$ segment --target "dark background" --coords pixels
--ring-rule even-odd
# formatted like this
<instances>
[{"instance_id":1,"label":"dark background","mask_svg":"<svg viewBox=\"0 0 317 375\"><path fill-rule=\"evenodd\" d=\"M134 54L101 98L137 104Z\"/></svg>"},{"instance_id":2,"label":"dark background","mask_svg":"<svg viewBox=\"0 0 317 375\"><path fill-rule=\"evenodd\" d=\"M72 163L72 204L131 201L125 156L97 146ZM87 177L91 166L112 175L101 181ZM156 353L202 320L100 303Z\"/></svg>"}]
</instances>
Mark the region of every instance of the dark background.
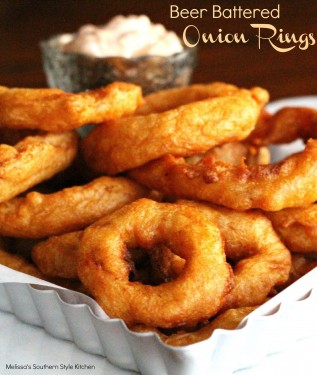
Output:
<instances>
[{"instance_id":1,"label":"dark background","mask_svg":"<svg viewBox=\"0 0 317 375\"><path fill-rule=\"evenodd\" d=\"M193 82L203 82L221 80L243 86L260 85L270 90L272 99L291 96L317 94L317 44L304 51L298 48L286 53L279 53L267 44L259 50L257 45L256 30L250 27L250 23L269 23L297 36L304 33L314 33L317 40L317 0L294 1L290 0L272 1L268 0L260 1L242 0L238 1L184 0L153 1L143 0L98 0L0 0L0 84L9 86L26 87L46 87L39 47L39 41L57 33L77 31L78 27L86 23L101 24L118 14L146 14L155 22L159 22L182 35L184 28L190 24L197 26L201 33L217 33L219 27L228 32L244 32L251 40L246 44L206 44L200 43L199 64L193 78ZM206 8L210 10L213 4L218 4L225 8L232 8L234 4L247 8L275 8L279 2L281 9L281 19L258 19L212 19L210 12L201 19L170 19L169 12L171 3L183 8Z\"/></svg>"}]
</instances>

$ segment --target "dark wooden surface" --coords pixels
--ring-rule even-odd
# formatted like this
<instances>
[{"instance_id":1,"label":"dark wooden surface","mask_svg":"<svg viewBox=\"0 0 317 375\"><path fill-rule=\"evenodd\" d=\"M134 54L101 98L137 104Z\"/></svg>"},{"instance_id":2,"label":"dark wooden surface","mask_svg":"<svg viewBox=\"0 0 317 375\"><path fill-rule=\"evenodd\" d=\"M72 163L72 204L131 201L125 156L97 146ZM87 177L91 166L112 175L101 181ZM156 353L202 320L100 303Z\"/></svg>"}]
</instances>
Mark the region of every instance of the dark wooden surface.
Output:
<instances>
[{"instance_id":1,"label":"dark wooden surface","mask_svg":"<svg viewBox=\"0 0 317 375\"><path fill-rule=\"evenodd\" d=\"M167 27L176 31L181 35L186 25L193 24L203 33L217 33L219 27L228 32L242 32L252 40L246 44L208 44L200 43L199 62L193 78L193 82L202 82L221 80L243 86L260 85L270 90L272 99L290 96L317 94L317 44L305 50L295 49L286 53L279 53L267 44L259 50L255 36L255 30L250 27L250 23L269 23L290 33L295 33L298 37L304 33L314 33L317 40L317 0L292 1L288 0L273 1L269 0L259 1L243 0L239 1L171 0L167 1L157 0L97 0L0 0L0 84L9 86L44 87L46 82L42 67L39 41L53 34L76 31L80 25L88 23L99 24L105 23L116 14L148 14L153 21L162 23ZM212 19L211 14L200 19L171 19L169 13L170 3L187 8L204 8L211 9L212 4L218 4L225 8L233 8L233 3L248 8L266 8L271 9L279 3L281 8L281 18L276 20L258 18L254 20L240 19Z\"/></svg>"}]
</instances>

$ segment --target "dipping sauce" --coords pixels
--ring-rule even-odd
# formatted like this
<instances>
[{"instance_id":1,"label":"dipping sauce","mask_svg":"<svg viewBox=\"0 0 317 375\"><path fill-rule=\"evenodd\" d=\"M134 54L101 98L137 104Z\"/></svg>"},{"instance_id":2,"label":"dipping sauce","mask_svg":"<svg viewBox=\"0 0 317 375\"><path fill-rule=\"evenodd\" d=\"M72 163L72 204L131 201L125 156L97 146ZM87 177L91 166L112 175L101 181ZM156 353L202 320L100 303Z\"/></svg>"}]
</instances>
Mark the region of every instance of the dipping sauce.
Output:
<instances>
[{"instance_id":1,"label":"dipping sauce","mask_svg":"<svg viewBox=\"0 0 317 375\"><path fill-rule=\"evenodd\" d=\"M102 57L119 56L129 58L152 55L157 56L169 56L183 51L184 48L180 39L175 32L166 30L164 26L160 24L153 24L147 16L143 15L138 16L134 15L124 16L118 15L103 26L95 26L90 24L82 26L76 34L65 34L60 37L59 44L61 49L65 52L73 52L80 53L96 57Z\"/></svg>"}]
</instances>

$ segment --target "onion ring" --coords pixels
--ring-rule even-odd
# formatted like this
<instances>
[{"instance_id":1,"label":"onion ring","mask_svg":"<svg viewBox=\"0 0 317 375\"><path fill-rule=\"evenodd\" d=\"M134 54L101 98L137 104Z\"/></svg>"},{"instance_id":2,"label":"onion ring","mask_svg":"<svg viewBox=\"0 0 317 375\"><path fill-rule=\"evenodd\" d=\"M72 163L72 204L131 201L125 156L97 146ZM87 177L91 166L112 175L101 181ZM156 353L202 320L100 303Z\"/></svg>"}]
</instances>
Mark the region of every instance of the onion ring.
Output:
<instances>
[{"instance_id":1,"label":"onion ring","mask_svg":"<svg viewBox=\"0 0 317 375\"><path fill-rule=\"evenodd\" d=\"M31 256L33 261L45 276L52 277L57 277L69 279L78 279L77 267L79 246L83 234L83 230L50 237L46 240L33 244ZM142 263L144 260L144 252L142 252L137 248L135 249L131 249L133 252L131 262L132 268L134 263Z\"/></svg>"},{"instance_id":2,"label":"onion ring","mask_svg":"<svg viewBox=\"0 0 317 375\"><path fill-rule=\"evenodd\" d=\"M77 128L90 123L99 123L133 113L136 108L141 102L142 96L140 87L132 84L120 82L115 82L105 87L98 89L76 94L65 92L59 89L46 88L42 89L16 88L8 88L0 85L0 127L6 127L18 129L37 129L55 132L60 132Z\"/></svg>"},{"instance_id":3,"label":"onion ring","mask_svg":"<svg viewBox=\"0 0 317 375\"><path fill-rule=\"evenodd\" d=\"M223 300L231 286L230 268L226 262L219 230L215 225L207 222L197 209L176 204L159 203L146 199L142 199L122 208L86 229L82 238L79 251L78 271L79 277L83 284L110 317L121 318L128 324L142 323L154 327L192 326L216 313L221 308ZM164 241L176 253L186 259L186 264L181 275L173 281L156 286L146 285L136 282L129 282L129 266L125 259L128 248L139 246L150 252L152 247Z\"/></svg>"},{"instance_id":4,"label":"onion ring","mask_svg":"<svg viewBox=\"0 0 317 375\"><path fill-rule=\"evenodd\" d=\"M60 234L78 230L86 227L107 214L137 199L146 196L148 191L127 178L123 178L100 177L85 185L67 188L52 194L43 194L36 192L30 192L24 197L17 197L0 204L0 234L6 236L28 238L41 238Z\"/></svg>"},{"instance_id":5,"label":"onion ring","mask_svg":"<svg viewBox=\"0 0 317 375\"><path fill-rule=\"evenodd\" d=\"M258 94L254 99L252 91L238 89L233 94L220 97L213 97L209 99L198 101L173 108L161 113L152 113L145 115L122 118L96 127L82 142L83 154L88 166L96 172L112 175L140 166L150 161L169 153L179 156L188 156L202 153L219 144L238 140L246 138L253 129L257 121L262 104L257 101Z\"/></svg>"},{"instance_id":6,"label":"onion ring","mask_svg":"<svg viewBox=\"0 0 317 375\"><path fill-rule=\"evenodd\" d=\"M317 200L317 144L317 140L309 140L304 151L293 155L276 164L249 166L242 162L238 166L220 161L212 162L207 157L195 165L190 165L182 158L178 158L172 155L167 155L129 172L129 176L141 184L169 195L196 200L203 200L239 210L247 210L253 208L260 208L266 211L276 211L289 207L298 207L310 204Z\"/></svg>"},{"instance_id":7,"label":"onion ring","mask_svg":"<svg viewBox=\"0 0 317 375\"><path fill-rule=\"evenodd\" d=\"M83 231L78 231L69 233L58 236L53 236L46 240L36 244L32 250L32 260L43 274L49 277L57 277L69 279L78 279L77 267L78 251Z\"/></svg>"},{"instance_id":8,"label":"onion ring","mask_svg":"<svg viewBox=\"0 0 317 375\"><path fill-rule=\"evenodd\" d=\"M249 136L248 141L257 145L281 144L292 142L299 138L305 141L310 138L317 139L317 110L312 108L298 107L286 107L281 109L272 115L265 111L262 112L255 130Z\"/></svg>"},{"instance_id":9,"label":"onion ring","mask_svg":"<svg viewBox=\"0 0 317 375\"><path fill-rule=\"evenodd\" d=\"M260 305L264 302L271 291L273 287L283 284L288 279L291 265L291 259L289 251L283 244L273 229L270 221L261 212L238 212L228 209L215 206L186 201L181 201L178 203L198 208L209 221L217 224L224 239L226 257L235 264L233 268L234 282L234 288L227 294L222 310L223 311L229 308L236 308L246 306ZM170 253L170 256L163 254L164 258L168 260L164 271L166 277L169 278L169 272L175 273L175 270L179 269L183 266L182 259L173 259L174 254Z\"/></svg>"},{"instance_id":10,"label":"onion ring","mask_svg":"<svg viewBox=\"0 0 317 375\"><path fill-rule=\"evenodd\" d=\"M153 113L161 113L183 105L210 98L217 97L222 97L234 94L240 90L237 86L220 82L214 82L207 84L194 84L189 86L169 89L158 91L148 95L144 99L143 103L135 110L135 115L147 115ZM269 96L267 91L258 87L251 88L252 95L261 106L265 105L268 102Z\"/></svg>"},{"instance_id":11,"label":"onion ring","mask_svg":"<svg viewBox=\"0 0 317 375\"><path fill-rule=\"evenodd\" d=\"M289 208L276 212L267 212L267 216L271 221L274 228L282 240L289 249L290 251L298 253L317 253L317 204L313 204L309 206L301 208Z\"/></svg>"},{"instance_id":12,"label":"onion ring","mask_svg":"<svg viewBox=\"0 0 317 375\"><path fill-rule=\"evenodd\" d=\"M74 159L77 153L77 136L75 132L67 132L65 133L53 134L49 133L30 136L24 138L14 146L10 146L6 144L0 144L0 203L8 200L41 182L48 179L60 171L68 167Z\"/></svg>"}]
</instances>

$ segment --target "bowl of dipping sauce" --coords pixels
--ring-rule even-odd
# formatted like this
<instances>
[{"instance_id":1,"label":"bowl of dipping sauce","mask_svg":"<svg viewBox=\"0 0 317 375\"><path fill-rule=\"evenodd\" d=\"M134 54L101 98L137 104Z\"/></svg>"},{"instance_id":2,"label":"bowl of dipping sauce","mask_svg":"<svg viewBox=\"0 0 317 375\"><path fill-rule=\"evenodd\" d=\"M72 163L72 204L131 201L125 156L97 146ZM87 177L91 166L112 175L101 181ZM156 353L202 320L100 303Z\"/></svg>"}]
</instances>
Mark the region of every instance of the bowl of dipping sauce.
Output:
<instances>
[{"instance_id":1,"label":"bowl of dipping sauce","mask_svg":"<svg viewBox=\"0 0 317 375\"><path fill-rule=\"evenodd\" d=\"M166 30L162 24L153 24L147 16L143 15L137 16L131 15L129 16L116 16L105 25L95 26L90 24L81 27L76 33L56 35L40 43L42 53L44 69L49 87L56 87L71 92L78 92L103 86L115 81L121 81L133 83L141 86L145 95L158 90L188 85L191 80L192 74L197 63L197 48L186 47L174 32Z\"/></svg>"}]
</instances>

